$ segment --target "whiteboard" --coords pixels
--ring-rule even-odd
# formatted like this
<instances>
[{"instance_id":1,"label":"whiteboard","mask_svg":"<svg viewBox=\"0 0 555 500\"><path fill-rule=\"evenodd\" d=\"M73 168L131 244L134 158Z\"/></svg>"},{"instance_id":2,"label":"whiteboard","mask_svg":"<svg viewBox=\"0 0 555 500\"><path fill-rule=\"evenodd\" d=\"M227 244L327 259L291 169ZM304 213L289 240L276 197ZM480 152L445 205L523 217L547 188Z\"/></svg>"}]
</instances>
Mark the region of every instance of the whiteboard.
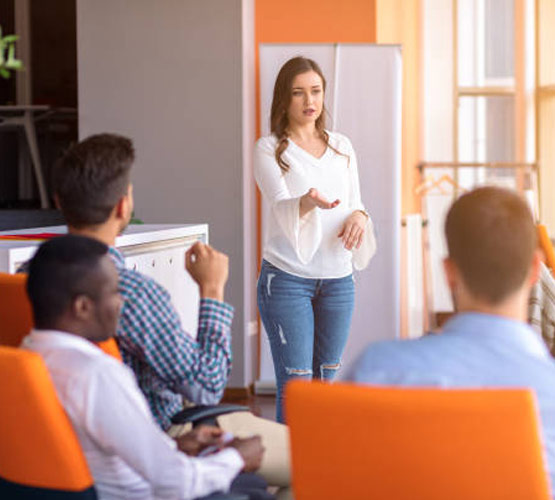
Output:
<instances>
[{"instance_id":1,"label":"whiteboard","mask_svg":"<svg viewBox=\"0 0 555 500\"><path fill-rule=\"evenodd\" d=\"M401 94L402 72L401 48L395 45L349 44L316 44L312 45L274 44L260 44L260 119L262 135L269 135L269 121L274 82L280 68L288 59L300 55L314 59L322 69L327 82L325 104L331 116L327 116L327 128L343 133L352 141L358 160L362 199L374 222L378 246L378 251L366 269L355 273L355 307L351 330L342 361L343 368L348 367L370 341L399 338L400 322L400 207L401 178L400 174L401 154ZM265 388L275 383L272 358L266 332L261 328L261 367L258 385ZM263 231L267 206L262 206L262 227Z\"/></svg>"}]
</instances>

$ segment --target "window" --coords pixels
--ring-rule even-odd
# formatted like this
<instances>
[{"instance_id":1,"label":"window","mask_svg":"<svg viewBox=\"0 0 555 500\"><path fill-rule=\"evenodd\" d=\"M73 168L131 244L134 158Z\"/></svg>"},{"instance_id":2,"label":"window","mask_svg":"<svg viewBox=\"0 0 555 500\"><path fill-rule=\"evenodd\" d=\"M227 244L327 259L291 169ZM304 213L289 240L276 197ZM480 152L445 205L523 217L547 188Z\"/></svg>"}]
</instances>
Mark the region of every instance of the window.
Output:
<instances>
[{"instance_id":1,"label":"window","mask_svg":"<svg viewBox=\"0 0 555 500\"><path fill-rule=\"evenodd\" d=\"M493 184L520 189L530 187L530 181L519 166L535 161L534 140L530 136L529 129L534 127L533 66L534 55L529 43L530 27L528 23L530 5L533 13L533 0L454 0L454 41L456 54L454 72L454 159L456 163L470 163L479 168L459 168L457 181L462 187L470 188L478 184ZM502 168L487 167L493 163Z\"/></svg>"},{"instance_id":2,"label":"window","mask_svg":"<svg viewBox=\"0 0 555 500\"><path fill-rule=\"evenodd\" d=\"M555 47L555 32L553 28L555 21L555 2L551 0L537 0L536 5L537 32L536 36L537 50L537 96L536 100L537 106L537 155L540 166L540 188L542 221L546 224L551 237L555 237L555 142L554 138L555 128L555 59L553 51Z\"/></svg>"},{"instance_id":3,"label":"window","mask_svg":"<svg viewBox=\"0 0 555 500\"><path fill-rule=\"evenodd\" d=\"M522 160L517 152L517 135L523 133L517 120L518 79L515 73L517 48L516 43L515 3L520 0L455 0L454 33L456 56L454 85L455 107L454 130L455 162L472 163L514 163ZM476 184L493 183L516 188L518 181L518 168L486 168L460 169L458 183L464 187L470 188Z\"/></svg>"}]
</instances>

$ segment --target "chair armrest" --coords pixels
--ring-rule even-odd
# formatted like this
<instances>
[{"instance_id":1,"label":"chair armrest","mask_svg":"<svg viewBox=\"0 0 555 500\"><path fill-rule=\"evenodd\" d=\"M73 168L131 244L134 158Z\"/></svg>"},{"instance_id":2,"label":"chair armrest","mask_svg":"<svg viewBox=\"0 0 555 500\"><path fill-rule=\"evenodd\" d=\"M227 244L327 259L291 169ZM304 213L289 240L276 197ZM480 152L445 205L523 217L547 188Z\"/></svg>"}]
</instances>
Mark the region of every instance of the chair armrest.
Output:
<instances>
[{"instance_id":1,"label":"chair armrest","mask_svg":"<svg viewBox=\"0 0 555 500\"><path fill-rule=\"evenodd\" d=\"M188 423L195 425L204 420L213 419L221 415L237 412L246 411L251 411L248 407L242 405L224 404L218 405L200 405L184 409L174 415L171 419L172 424L176 425Z\"/></svg>"}]
</instances>

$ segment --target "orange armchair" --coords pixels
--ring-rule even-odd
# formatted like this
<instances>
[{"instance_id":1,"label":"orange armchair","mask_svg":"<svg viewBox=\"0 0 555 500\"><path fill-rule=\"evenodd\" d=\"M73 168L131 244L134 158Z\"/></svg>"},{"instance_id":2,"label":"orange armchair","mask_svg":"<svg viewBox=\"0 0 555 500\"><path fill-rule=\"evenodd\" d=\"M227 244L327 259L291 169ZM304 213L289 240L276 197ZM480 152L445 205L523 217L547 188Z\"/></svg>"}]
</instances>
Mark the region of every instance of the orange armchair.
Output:
<instances>
[{"instance_id":1,"label":"orange armchair","mask_svg":"<svg viewBox=\"0 0 555 500\"><path fill-rule=\"evenodd\" d=\"M60 500L98 500L92 477L78 439L68 418L58 400L46 366L39 355L25 350L0 346L0 457L0 498L12 500L23 499ZM249 500L245 494L215 494L210 496L210 500Z\"/></svg>"},{"instance_id":2,"label":"orange armchair","mask_svg":"<svg viewBox=\"0 0 555 500\"><path fill-rule=\"evenodd\" d=\"M97 499L93 481L79 443L70 422L59 402L45 365L39 355L24 350L0 346L0 408L0 498L59 498L62 492L69 499Z\"/></svg>"},{"instance_id":3,"label":"orange armchair","mask_svg":"<svg viewBox=\"0 0 555 500\"><path fill-rule=\"evenodd\" d=\"M24 337L29 333L33 325L32 312L30 303L25 288L27 278L27 274L14 274L0 273L0 312L0 345L15 347L19 346ZM98 344L101 349L121 361L121 354L116 342L113 338Z\"/></svg>"},{"instance_id":4,"label":"orange armchair","mask_svg":"<svg viewBox=\"0 0 555 500\"><path fill-rule=\"evenodd\" d=\"M295 381L287 387L286 412L291 434L293 489L296 500L323 499L424 500L492 500L549 500L549 483L542 456L534 396L528 390L451 390L375 387Z\"/></svg>"},{"instance_id":5,"label":"orange armchair","mask_svg":"<svg viewBox=\"0 0 555 500\"><path fill-rule=\"evenodd\" d=\"M545 257L545 262L548 268L550 268L551 272L555 274L555 250L552 243L546 226L542 224L538 224L537 228L538 232L538 237L540 246L544 253Z\"/></svg>"},{"instance_id":6,"label":"orange armchair","mask_svg":"<svg viewBox=\"0 0 555 500\"><path fill-rule=\"evenodd\" d=\"M0 308L0 345L10 346L15 347L19 346L24 336L28 334L33 325L31 307L25 289L27 275L23 274L14 274L0 273Z\"/></svg>"}]
</instances>

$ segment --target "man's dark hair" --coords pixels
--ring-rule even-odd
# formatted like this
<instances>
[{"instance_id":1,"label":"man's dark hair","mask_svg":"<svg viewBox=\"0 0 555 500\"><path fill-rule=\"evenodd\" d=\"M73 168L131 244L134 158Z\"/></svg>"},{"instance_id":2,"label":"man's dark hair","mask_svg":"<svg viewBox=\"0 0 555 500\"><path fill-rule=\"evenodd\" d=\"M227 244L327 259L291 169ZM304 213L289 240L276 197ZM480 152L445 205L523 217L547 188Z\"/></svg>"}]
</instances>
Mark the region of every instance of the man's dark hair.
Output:
<instances>
[{"instance_id":1,"label":"man's dark hair","mask_svg":"<svg viewBox=\"0 0 555 500\"><path fill-rule=\"evenodd\" d=\"M131 140L123 136L112 134L99 134L90 137L70 147L60 159L55 164L53 175L54 192L57 197L62 212L68 225L78 228L102 223L106 221L118 201L126 194L130 181L130 171L134 158L134 148Z\"/></svg>"},{"instance_id":2,"label":"man's dark hair","mask_svg":"<svg viewBox=\"0 0 555 500\"><path fill-rule=\"evenodd\" d=\"M56 322L67 309L78 295L86 295L96 299L99 291L99 281L94 277L98 271L101 258L107 254L108 246L97 240L86 237L74 235L68 235L53 238L41 245L30 262L27 284L27 291L32 307L35 326L40 329L50 329L55 327Z\"/></svg>"},{"instance_id":3,"label":"man's dark hair","mask_svg":"<svg viewBox=\"0 0 555 500\"><path fill-rule=\"evenodd\" d=\"M530 270L534 253L538 245L536 228L530 211L526 203L516 192L494 187L486 187L476 189L460 197L450 208L445 225L445 231L449 255L458 268L467 287L476 297L486 301L492 305L498 304L520 288L524 282Z\"/></svg>"}]
</instances>

